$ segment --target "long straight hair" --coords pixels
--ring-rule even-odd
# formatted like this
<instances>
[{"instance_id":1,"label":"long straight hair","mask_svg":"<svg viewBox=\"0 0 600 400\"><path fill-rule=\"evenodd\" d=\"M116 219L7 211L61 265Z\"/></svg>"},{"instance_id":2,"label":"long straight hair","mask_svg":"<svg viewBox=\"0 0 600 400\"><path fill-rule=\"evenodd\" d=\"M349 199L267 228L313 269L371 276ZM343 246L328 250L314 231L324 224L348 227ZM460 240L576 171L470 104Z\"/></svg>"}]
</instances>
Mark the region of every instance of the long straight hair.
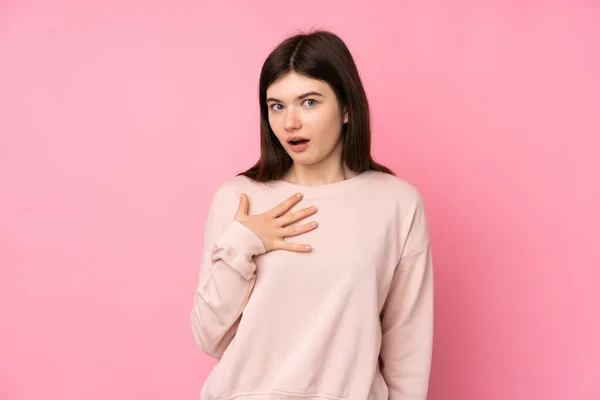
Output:
<instances>
[{"instance_id":1,"label":"long straight hair","mask_svg":"<svg viewBox=\"0 0 600 400\"><path fill-rule=\"evenodd\" d=\"M342 158L349 169L356 173L361 173L368 170L375 170L394 175L390 169L374 161L370 152L371 144L370 110L365 91L352 55L343 41L335 34L322 30L317 30L310 33L303 33L287 38L272 51L263 64L259 82L259 91L261 150L260 158L255 165L240 174L256 181L265 182L280 179L293 164L293 160L287 153L270 127L268 116L268 106L266 102L266 93L269 86L285 74L292 71L307 77L326 82L332 88L342 109L346 108L348 115L348 122L342 126L342 137L343 143Z\"/></svg>"}]
</instances>

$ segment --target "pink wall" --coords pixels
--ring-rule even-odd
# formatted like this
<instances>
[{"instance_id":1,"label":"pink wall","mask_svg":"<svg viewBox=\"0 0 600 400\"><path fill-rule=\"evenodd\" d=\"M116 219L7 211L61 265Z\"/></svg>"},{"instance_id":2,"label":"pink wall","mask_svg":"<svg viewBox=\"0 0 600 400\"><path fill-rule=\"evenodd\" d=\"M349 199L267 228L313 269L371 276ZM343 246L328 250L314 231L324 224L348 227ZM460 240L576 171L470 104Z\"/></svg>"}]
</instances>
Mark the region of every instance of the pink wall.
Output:
<instances>
[{"instance_id":1,"label":"pink wall","mask_svg":"<svg viewBox=\"0 0 600 400\"><path fill-rule=\"evenodd\" d=\"M299 2L193 1L61 2L3 0L0 4L0 322L0 399L196 399L214 361L201 353L193 343L189 314L199 266L204 217L216 185L255 160L258 154L257 80L262 61L277 42L297 28L326 27L342 35L355 55L373 107L375 157L421 189L429 209L436 264L436 332L430 400L584 400L600 399L600 299L598 189L600 118L600 8L596 1L443 1Z\"/></svg>"}]
</instances>

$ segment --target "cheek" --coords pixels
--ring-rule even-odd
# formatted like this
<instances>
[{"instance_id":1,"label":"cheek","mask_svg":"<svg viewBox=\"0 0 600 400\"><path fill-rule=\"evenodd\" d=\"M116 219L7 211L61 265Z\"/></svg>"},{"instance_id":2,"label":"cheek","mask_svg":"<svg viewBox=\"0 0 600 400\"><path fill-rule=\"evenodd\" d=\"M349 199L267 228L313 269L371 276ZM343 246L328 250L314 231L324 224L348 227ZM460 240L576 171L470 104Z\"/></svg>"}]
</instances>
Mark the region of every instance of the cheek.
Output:
<instances>
[{"instance_id":1,"label":"cheek","mask_svg":"<svg viewBox=\"0 0 600 400\"><path fill-rule=\"evenodd\" d=\"M269 115L268 121L271 129L276 135L279 139L281 128L281 124L277 122L277 117L273 117L272 115Z\"/></svg>"},{"instance_id":2,"label":"cheek","mask_svg":"<svg viewBox=\"0 0 600 400\"><path fill-rule=\"evenodd\" d=\"M277 121L277 118L270 118L269 120L269 124L271 128L279 142L283 144L286 139L286 135L285 131L282 127L281 123Z\"/></svg>"},{"instance_id":3,"label":"cheek","mask_svg":"<svg viewBox=\"0 0 600 400\"><path fill-rule=\"evenodd\" d=\"M313 115L308 123L314 130L319 132L319 136L320 136L326 140L335 140L341 131L342 125L342 121L339 115L337 115L333 110L329 110L325 112Z\"/></svg>"}]
</instances>

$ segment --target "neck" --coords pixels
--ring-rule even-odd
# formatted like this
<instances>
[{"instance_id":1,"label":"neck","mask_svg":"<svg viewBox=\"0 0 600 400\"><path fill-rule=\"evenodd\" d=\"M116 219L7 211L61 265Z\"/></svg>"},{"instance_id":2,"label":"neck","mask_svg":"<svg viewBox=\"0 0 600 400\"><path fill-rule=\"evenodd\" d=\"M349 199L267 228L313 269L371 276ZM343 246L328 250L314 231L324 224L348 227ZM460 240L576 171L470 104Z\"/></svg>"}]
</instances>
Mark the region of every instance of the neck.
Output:
<instances>
[{"instance_id":1,"label":"neck","mask_svg":"<svg viewBox=\"0 0 600 400\"><path fill-rule=\"evenodd\" d=\"M324 185L346 180L357 175L346 166L342 159L342 146L341 141L330 155L316 164L306 165L294 163L284 176L283 180L297 185L306 186L315 186Z\"/></svg>"},{"instance_id":2,"label":"neck","mask_svg":"<svg viewBox=\"0 0 600 400\"><path fill-rule=\"evenodd\" d=\"M334 168L320 168L315 166L293 165L283 179L294 184L305 186L315 186L334 183L345 180L351 177L351 172L346 166L338 165Z\"/></svg>"},{"instance_id":3,"label":"neck","mask_svg":"<svg viewBox=\"0 0 600 400\"><path fill-rule=\"evenodd\" d=\"M294 163L284 176L283 180L297 185L308 186L315 186L329 184L350 179L358 174L348 168L342 160L341 154L337 157L333 157L325 159L318 163L310 165L306 165Z\"/></svg>"}]
</instances>

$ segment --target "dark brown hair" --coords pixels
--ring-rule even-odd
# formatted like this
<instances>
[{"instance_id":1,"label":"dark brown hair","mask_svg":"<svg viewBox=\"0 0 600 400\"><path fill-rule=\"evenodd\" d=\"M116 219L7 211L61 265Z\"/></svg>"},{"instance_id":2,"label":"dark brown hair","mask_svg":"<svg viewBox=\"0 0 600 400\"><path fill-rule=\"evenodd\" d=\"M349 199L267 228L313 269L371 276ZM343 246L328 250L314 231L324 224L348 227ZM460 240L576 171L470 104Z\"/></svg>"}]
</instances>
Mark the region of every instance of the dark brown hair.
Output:
<instances>
[{"instance_id":1,"label":"dark brown hair","mask_svg":"<svg viewBox=\"0 0 600 400\"><path fill-rule=\"evenodd\" d=\"M358 174L368 170L375 170L395 175L390 169L375 162L370 153L371 142L370 111L366 95L353 58L345 43L335 34L321 29L308 33L301 33L284 40L270 53L263 65L260 76L259 85L261 156L254 166L240 174L256 181L265 182L281 178L293 164L292 158L287 153L271 129L268 118L268 106L266 102L266 93L269 86L280 77L292 71L301 75L326 82L333 90L342 109L346 107L348 114L348 122L342 128L343 145L342 158L348 168Z\"/></svg>"}]
</instances>

